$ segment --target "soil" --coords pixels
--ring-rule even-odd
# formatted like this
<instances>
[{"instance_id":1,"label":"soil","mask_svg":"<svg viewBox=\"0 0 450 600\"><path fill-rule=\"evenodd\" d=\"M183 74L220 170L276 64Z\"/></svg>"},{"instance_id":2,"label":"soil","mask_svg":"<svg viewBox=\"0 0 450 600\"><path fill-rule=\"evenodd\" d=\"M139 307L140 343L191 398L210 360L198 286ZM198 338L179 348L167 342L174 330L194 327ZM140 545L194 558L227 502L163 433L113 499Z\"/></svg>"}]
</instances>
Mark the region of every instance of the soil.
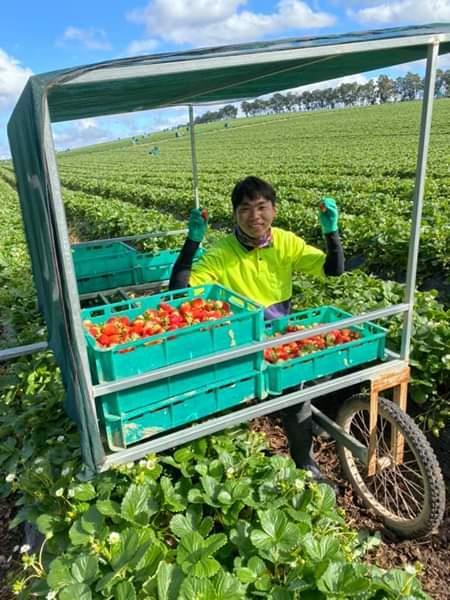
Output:
<instances>
[{"instance_id":1,"label":"soil","mask_svg":"<svg viewBox=\"0 0 450 600\"><path fill-rule=\"evenodd\" d=\"M11 600L16 597L10 592L8 582L8 576L13 573L18 571L20 567L20 547L23 543L20 529L10 530L8 528L9 524L15 514L14 499L0 499L0 593L0 600Z\"/></svg>"},{"instance_id":2,"label":"soil","mask_svg":"<svg viewBox=\"0 0 450 600\"><path fill-rule=\"evenodd\" d=\"M424 589L433 599L450 600L450 500L447 501L447 508L444 520L438 532L422 540L410 541L399 541L394 539L390 533L386 531L374 513L364 507L347 482L343 479L339 461L334 450L334 443L317 438L314 445L315 455L323 473L337 484L340 492L337 499L339 505L345 510L349 525L357 529L365 529L372 533L380 532L383 542L366 556L366 560L386 569L419 562L424 566L420 578ZM16 597L9 591L7 579L12 573L20 571L20 545L24 543L22 532L18 529L10 531L7 526L15 514L14 499L0 500L0 600L12 600ZM256 419L253 423L253 429L266 432L271 448L275 453L288 453L287 441L279 419L273 416ZM446 497L450 498L450 488Z\"/></svg>"}]
</instances>

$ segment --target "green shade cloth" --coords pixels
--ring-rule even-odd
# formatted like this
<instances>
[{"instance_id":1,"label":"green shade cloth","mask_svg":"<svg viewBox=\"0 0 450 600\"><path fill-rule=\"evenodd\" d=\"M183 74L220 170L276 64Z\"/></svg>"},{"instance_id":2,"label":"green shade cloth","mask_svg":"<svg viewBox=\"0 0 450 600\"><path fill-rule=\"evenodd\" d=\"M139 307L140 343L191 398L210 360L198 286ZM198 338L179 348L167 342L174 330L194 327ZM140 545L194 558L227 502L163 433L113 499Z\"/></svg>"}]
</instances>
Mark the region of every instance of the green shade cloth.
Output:
<instances>
[{"instance_id":1,"label":"green shade cloth","mask_svg":"<svg viewBox=\"0 0 450 600\"><path fill-rule=\"evenodd\" d=\"M431 43L440 41L439 54L450 53L450 23L327 36L302 38L227 46L116 60L30 77L8 123L8 133L25 227L39 303L48 327L50 345L60 366L67 394L66 410L78 422L84 463L91 472L101 468L105 455L92 411L93 399L90 383L83 375L82 365L88 365L82 334L76 286L49 122L56 122L170 106L239 100L425 58Z\"/></svg>"}]
</instances>

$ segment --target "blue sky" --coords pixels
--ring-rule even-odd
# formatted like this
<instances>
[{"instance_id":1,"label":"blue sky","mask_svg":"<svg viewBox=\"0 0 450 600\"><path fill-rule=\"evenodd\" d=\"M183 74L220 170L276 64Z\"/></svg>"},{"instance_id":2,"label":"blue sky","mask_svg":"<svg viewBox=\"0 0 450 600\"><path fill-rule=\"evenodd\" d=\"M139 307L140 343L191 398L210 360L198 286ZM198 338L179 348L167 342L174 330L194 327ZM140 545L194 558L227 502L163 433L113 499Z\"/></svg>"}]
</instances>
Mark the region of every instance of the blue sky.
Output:
<instances>
[{"instance_id":1,"label":"blue sky","mask_svg":"<svg viewBox=\"0 0 450 600\"><path fill-rule=\"evenodd\" d=\"M115 58L212 45L296 36L335 33L450 20L450 0L366 0L360 1L346 0L141 0L81 0L55 3L48 0L37 1L4 2L0 24L0 159L9 154L6 132L6 125L12 109L28 77L33 74ZM186 120L185 110L166 110L71 122L54 128L57 147L73 147L158 129ZM396 76L409 70L422 71L422 64L414 64L392 70L391 76ZM447 57L439 66L450 69L450 61ZM366 79L377 74L365 74Z\"/></svg>"}]
</instances>

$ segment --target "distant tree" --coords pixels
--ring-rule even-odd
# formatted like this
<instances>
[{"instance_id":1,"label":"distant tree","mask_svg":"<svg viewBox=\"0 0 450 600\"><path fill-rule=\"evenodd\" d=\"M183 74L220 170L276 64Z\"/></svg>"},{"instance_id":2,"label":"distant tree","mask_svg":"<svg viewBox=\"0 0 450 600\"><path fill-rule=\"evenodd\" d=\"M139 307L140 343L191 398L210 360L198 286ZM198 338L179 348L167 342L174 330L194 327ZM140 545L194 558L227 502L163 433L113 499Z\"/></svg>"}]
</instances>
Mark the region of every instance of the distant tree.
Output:
<instances>
[{"instance_id":1,"label":"distant tree","mask_svg":"<svg viewBox=\"0 0 450 600\"><path fill-rule=\"evenodd\" d=\"M325 98L323 92L323 90L319 89L314 89L311 93L311 97L313 109L317 109L324 108L325 104Z\"/></svg>"},{"instance_id":2,"label":"distant tree","mask_svg":"<svg viewBox=\"0 0 450 600\"><path fill-rule=\"evenodd\" d=\"M219 111L221 116L221 118L228 119L232 118L230 119L236 118L238 110L235 106L230 104L231 105L227 105L224 107Z\"/></svg>"},{"instance_id":3,"label":"distant tree","mask_svg":"<svg viewBox=\"0 0 450 600\"><path fill-rule=\"evenodd\" d=\"M249 102L245 101L244 100L241 104L241 109L247 118L251 112L251 105Z\"/></svg>"},{"instance_id":4,"label":"distant tree","mask_svg":"<svg viewBox=\"0 0 450 600\"><path fill-rule=\"evenodd\" d=\"M377 80L376 85L378 93L378 96L380 103L386 103L394 98L395 86L395 82L390 78L386 75L380 75Z\"/></svg>"},{"instance_id":5,"label":"distant tree","mask_svg":"<svg viewBox=\"0 0 450 600\"><path fill-rule=\"evenodd\" d=\"M323 96L325 104L325 107L332 109L334 109L337 101L337 98L336 89L331 87L324 90L323 91Z\"/></svg>"},{"instance_id":6,"label":"distant tree","mask_svg":"<svg viewBox=\"0 0 450 600\"><path fill-rule=\"evenodd\" d=\"M443 93L446 97L450 97L450 69L447 69L442 75L442 79Z\"/></svg>"},{"instance_id":7,"label":"distant tree","mask_svg":"<svg viewBox=\"0 0 450 600\"><path fill-rule=\"evenodd\" d=\"M362 104L374 105L377 101L378 96L378 92L375 84L373 80L369 80L367 83L360 85L358 91L360 100Z\"/></svg>"},{"instance_id":8,"label":"distant tree","mask_svg":"<svg viewBox=\"0 0 450 600\"><path fill-rule=\"evenodd\" d=\"M442 69L437 69L436 72L435 84L434 89L434 95L438 97L444 95L444 90L443 92L444 84L443 78L444 72Z\"/></svg>"},{"instance_id":9,"label":"distant tree","mask_svg":"<svg viewBox=\"0 0 450 600\"><path fill-rule=\"evenodd\" d=\"M356 104L358 97L358 84L354 82L344 83L340 85L338 89L339 97L340 101L346 106L351 106Z\"/></svg>"},{"instance_id":10,"label":"distant tree","mask_svg":"<svg viewBox=\"0 0 450 600\"><path fill-rule=\"evenodd\" d=\"M406 96L408 100L413 100L418 98L420 93L423 89L423 81L421 77L416 73L408 72L404 78L404 89Z\"/></svg>"},{"instance_id":11,"label":"distant tree","mask_svg":"<svg viewBox=\"0 0 450 600\"><path fill-rule=\"evenodd\" d=\"M288 111L295 111L297 106L297 95L291 92L288 92L285 97L285 106Z\"/></svg>"},{"instance_id":12,"label":"distant tree","mask_svg":"<svg viewBox=\"0 0 450 600\"><path fill-rule=\"evenodd\" d=\"M253 104L253 113L256 114L261 114L265 112L267 108L267 104L265 100L256 98Z\"/></svg>"},{"instance_id":13,"label":"distant tree","mask_svg":"<svg viewBox=\"0 0 450 600\"><path fill-rule=\"evenodd\" d=\"M395 81L395 90L397 97L400 101L404 101L413 100L417 98L420 92L423 88L423 82L420 76L412 72L408 72L404 77L398 77Z\"/></svg>"},{"instance_id":14,"label":"distant tree","mask_svg":"<svg viewBox=\"0 0 450 600\"><path fill-rule=\"evenodd\" d=\"M307 111L311 110L313 101L313 97L311 92L307 90L303 92L301 96L302 100L302 103L304 107Z\"/></svg>"},{"instance_id":15,"label":"distant tree","mask_svg":"<svg viewBox=\"0 0 450 600\"><path fill-rule=\"evenodd\" d=\"M269 106L271 110L275 113L280 113L284 111L286 107L286 98L283 94L279 93L274 93L271 97L269 101Z\"/></svg>"}]
</instances>

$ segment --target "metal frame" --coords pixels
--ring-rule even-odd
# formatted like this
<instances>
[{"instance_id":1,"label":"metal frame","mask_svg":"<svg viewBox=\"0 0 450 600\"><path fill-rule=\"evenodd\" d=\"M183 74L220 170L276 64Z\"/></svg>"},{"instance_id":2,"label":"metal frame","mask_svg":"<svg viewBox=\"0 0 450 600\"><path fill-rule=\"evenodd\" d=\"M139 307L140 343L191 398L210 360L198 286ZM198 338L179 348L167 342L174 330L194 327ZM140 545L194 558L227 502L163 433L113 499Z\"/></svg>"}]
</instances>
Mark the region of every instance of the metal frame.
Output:
<instances>
[{"instance_id":1,"label":"metal frame","mask_svg":"<svg viewBox=\"0 0 450 600\"><path fill-rule=\"evenodd\" d=\"M450 35L445 33L435 34L426 34L387 39L360 41L356 40L351 42L308 47L292 48L288 43L280 42L280 50L272 50L269 54L264 52L264 47L259 51L251 50L247 53L230 51L226 56L206 56L196 59L185 60L181 59L172 62L160 63L153 60L143 64L134 64L126 68L113 65L106 65L100 70L88 70L75 74L62 84L68 86L80 84L122 79L133 77L145 77L161 75L174 75L187 70L194 71L206 71L217 68L241 66L311 58L313 62L317 60L326 60L337 55L345 55L357 52L367 52L385 49L387 45L392 50L414 46L419 39L423 46L436 44L450 40Z\"/></svg>"},{"instance_id":2,"label":"metal frame","mask_svg":"<svg viewBox=\"0 0 450 600\"><path fill-rule=\"evenodd\" d=\"M387 362L333 379L290 394L286 394L222 416L213 418L188 428L170 433L156 439L140 443L134 447L109 454L104 452L97 465L98 470L105 470L111 466L140 458L149 452L161 451L242 422L369 379L395 366L404 367L409 357L422 209L436 67L440 41L446 41L450 36L443 34L402 38L389 41L389 48L406 47L419 39L428 45L427 65L420 131L410 243L408 257L405 303L359 315L340 321L343 327L402 313L404 317L400 358L389 352ZM63 251L63 265L68 281L68 297L70 309L68 320L74 332L74 347L70 349L79 359L79 375L90 417L95 421L97 434L100 438L95 402L95 398L106 393L140 385L190 369L192 370L233 359L274 345L270 340L220 353L215 355L159 369L152 372L105 384L92 385L80 314L78 295L65 214L60 188L48 106L46 101L44 156L48 169L49 182L55 205L58 236L57 242ZM288 50L273 51L269 57L255 54L209 58L189 62L191 68L203 69L248 62L272 62L291 54L293 58L322 57L325 61L327 56L357 51L365 51L386 47L386 39L367 42ZM330 430L361 459L367 460L367 451L329 419L313 408L314 417ZM159 73L177 72L186 68L183 61L163 65L153 64L132 66L133 74L140 70L143 76ZM194 205L199 207L197 168L193 114L193 106L189 105L190 131L193 173L193 191ZM99 72L89 72L76 76L64 84L106 80L118 76L117 69L106 68ZM0 360L7 360L35 351L45 350L46 344L40 343L0 351ZM309 334L303 331L285 335L280 338L283 342L305 339ZM167 234L162 233L114 238L123 241ZM336 327L334 323L315 328L318 334L327 332ZM97 240L84 244L88 245L111 240ZM168 235L182 233L178 231Z\"/></svg>"}]
</instances>

